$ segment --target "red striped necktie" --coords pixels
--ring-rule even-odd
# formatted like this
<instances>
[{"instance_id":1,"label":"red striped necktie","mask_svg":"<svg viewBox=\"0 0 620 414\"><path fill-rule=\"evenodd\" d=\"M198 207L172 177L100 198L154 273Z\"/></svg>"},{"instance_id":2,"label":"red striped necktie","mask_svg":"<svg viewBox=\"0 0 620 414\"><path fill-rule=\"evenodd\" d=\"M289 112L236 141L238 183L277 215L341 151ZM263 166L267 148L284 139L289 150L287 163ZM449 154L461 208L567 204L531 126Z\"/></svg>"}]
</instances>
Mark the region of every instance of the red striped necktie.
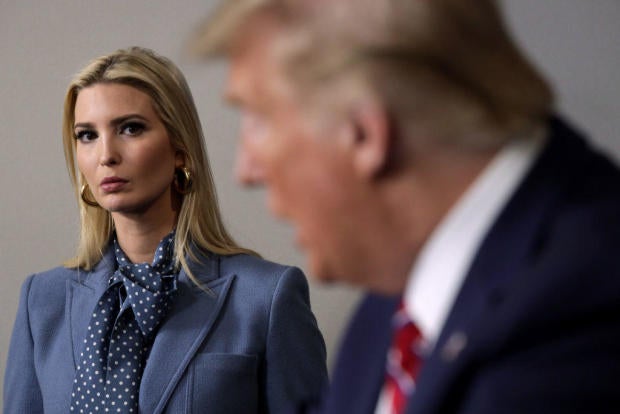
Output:
<instances>
[{"instance_id":1,"label":"red striped necktie","mask_svg":"<svg viewBox=\"0 0 620 414\"><path fill-rule=\"evenodd\" d=\"M399 414L403 413L408 399L415 390L415 379L421 367L422 360L421 356L422 340L421 333L406 313L402 302L392 320L394 332L393 342L388 352L386 370L385 384L384 388L387 393L389 400L392 414Z\"/></svg>"}]
</instances>

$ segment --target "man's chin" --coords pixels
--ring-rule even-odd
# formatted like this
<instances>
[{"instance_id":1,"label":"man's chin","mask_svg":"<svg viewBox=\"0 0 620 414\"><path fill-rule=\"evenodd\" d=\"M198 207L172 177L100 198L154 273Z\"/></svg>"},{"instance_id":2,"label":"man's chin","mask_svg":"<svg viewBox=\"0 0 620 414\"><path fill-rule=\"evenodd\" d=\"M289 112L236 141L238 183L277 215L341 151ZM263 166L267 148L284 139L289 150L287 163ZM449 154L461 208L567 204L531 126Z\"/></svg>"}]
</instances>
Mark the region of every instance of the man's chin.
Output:
<instances>
[{"instance_id":1,"label":"man's chin","mask_svg":"<svg viewBox=\"0 0 620 414\"><path fill-rule=\"evenodd\" d=\"M342 282L342 279L337 276L334 272L330 270L330 267L325 264L320 262L315 259L309 258L307 262L310 276L314 282L325 285L331 285Z\"/></svg>"}]
</instances>

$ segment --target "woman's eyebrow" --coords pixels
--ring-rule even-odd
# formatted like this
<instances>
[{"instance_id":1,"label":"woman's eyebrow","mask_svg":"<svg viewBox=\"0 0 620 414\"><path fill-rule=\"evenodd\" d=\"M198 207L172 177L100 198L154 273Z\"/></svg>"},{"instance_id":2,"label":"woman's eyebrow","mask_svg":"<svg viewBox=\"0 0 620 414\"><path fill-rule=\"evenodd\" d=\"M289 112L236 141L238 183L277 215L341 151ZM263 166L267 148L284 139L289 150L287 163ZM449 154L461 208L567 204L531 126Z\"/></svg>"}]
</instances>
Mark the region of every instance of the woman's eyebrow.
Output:
<instances>
[{"instance_id":1,"label":"woman's eyebrow","mask_svg":"<svg viewBox=\"0 0 620 414\"><path fill-rule=\"evenodd\" d=\"M113 119L108 123L112 126L117 126L123 123L128 120L133 119L139 119L148 122L148 119L141 115L136 113L137 114L130 114L124 115ZM74 128L93 128L95 124L88 122L82 122L74 124Z\"/></svg>"}]
</instances>

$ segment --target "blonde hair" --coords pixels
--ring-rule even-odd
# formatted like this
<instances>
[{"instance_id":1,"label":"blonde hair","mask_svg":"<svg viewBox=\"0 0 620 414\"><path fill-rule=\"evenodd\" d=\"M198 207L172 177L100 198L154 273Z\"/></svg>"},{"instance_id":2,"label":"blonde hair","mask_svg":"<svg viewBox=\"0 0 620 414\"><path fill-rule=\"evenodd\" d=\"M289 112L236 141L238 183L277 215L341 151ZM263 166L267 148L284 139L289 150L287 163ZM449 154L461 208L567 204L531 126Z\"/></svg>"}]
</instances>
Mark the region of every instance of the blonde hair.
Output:
<instances>
[{"instance_id":1,"label":"blonde hair","mask_svg":"<svg viewBox=\"0 0 620 414\"><path fill-rule=\"evenodd\" d=\"M225 255L243 253L256 254L236 244L225 228L220 215L213 179L206 152L203 134L193 98L183 74L171 61L148 49L133 46L95 59L76 75L70 84L65 98L63 120L63 143L66 162L79 206L80 218L80 233L76 256L65 263L66 267L77 267L87 270L92 269L101 259L114 229L111 214L102 208L89 206L82 202L80 196L81 184L87 182L77 169L75 156L76 142L74 135L74 111L77 98L81 90L98 83L113 83L131 86L149 95L156 112L167 129L173 148L183 154L186 166L192 173L191 191L183 196L175 231L175 261L193 278L186 257L197 260L197 250Z\"/></svg>"},{"instance_id":2,"label":"blonde hair","mask_svg":"<svg viewBox=\"0 0 620 414\"><path fill-rule=\"evenodd\" d=\"M494 0L322 0L223 0L219 8L198 30L190 44L196 54L206 57L229 54L255 20L268 15L284 32L276 41L289 77L303 91L302 96L311 97L313 92L324 91L336 102L363 94L370 94L382 100L402 126L449 141L472 147L498 146L528 127L543 120L549 115L553 102L552 91L541 75L534 69L510 38Z\"/></svg>"}]
</instances>

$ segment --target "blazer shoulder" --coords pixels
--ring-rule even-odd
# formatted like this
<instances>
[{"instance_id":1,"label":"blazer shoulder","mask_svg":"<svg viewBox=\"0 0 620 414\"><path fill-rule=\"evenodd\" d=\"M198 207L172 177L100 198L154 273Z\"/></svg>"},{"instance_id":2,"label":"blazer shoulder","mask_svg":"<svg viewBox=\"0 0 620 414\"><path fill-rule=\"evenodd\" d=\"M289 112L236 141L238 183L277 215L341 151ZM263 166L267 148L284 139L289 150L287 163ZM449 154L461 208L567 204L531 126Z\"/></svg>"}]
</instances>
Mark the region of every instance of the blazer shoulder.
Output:
<instances>
[{"instance_id":1,"label":"blazer shoulder","mask_svg":"<svg viewBox=\"0 0 620 414\"><path fill-rule=\"evenodd\" d=\"M45 313L49 311L50 307L54 307L65 303L68 281L78 281L78 276L76 270L63 267L57 267L45 271L32 274L27 277L22 284L21 291L21 300L24 306L28 306L31 312L35 312L38 309Z\"/></svg>"},{"instance_id":2,"label":"blazer shoulder","mask_svg":"<svg viewBox=\"0 0 620 414\"><path fill-rule=\"evenodd\" d=\"M220 277L235 276L235 289L236 295L249 302L269 308L274 302L283 298L300 297L303 302L309 303L309 289L307 280L304 274L299 268L276 263L254 256L242 254L238 255L222 257L220 264Z\"/></svg>"},{"instance_id":3,"label":"blazer shoulder","mask_svg":"<svg viewBox=\"0 0 620 414\"><path fill-rule=\"evenodd\" d=\"M62 292L63 297L66 287L66 283L71 280L78 281L78 270L60 266L48 270L32 274L23 282L23 287L28 287L30 294L40 294L48 297L58 292Z\"/></svg>"},{"instance_id":4,"label":"blazer shoulder","mask_svg":"<svg viewBox=\"0 0 620 414\"><path fill-rule=\"evenodd\" d=\"M300 269L290 266L277 263L254 256L246 254L238 254L229 256L222 256L220 263L220 271L222 275L234 274L241 279L258 279L263 281L270 280L276 280L286 273L298 273L303 274Z\"/></svg>"}]
</instances>

